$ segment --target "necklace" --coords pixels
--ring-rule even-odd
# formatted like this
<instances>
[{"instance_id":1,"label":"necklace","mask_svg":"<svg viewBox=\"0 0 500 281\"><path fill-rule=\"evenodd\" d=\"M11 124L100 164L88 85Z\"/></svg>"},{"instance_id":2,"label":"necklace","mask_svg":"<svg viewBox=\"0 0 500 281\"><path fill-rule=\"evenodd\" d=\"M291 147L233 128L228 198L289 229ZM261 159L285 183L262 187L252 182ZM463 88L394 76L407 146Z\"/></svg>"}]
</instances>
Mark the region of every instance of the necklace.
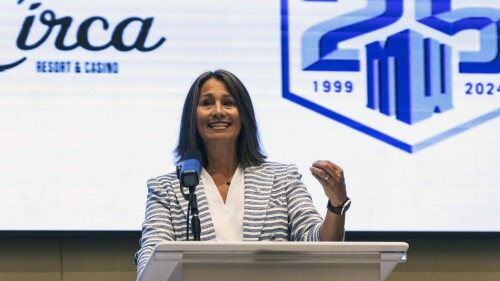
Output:
<instances>
[{"instance_id":1,"label":"necklace","mask_svg":"<svg viewBox=\"0 0 500 281\"><path fill-rule=\"evenodd\" d=\"M231 184L231 180L232 176L228 177L223 176L226 178L226 179L224 183L225 184L229 186ZM213 174L217 173L216 172L214 169L210 168L210 170L212 173Z\"/></svg>"}]
</instances>

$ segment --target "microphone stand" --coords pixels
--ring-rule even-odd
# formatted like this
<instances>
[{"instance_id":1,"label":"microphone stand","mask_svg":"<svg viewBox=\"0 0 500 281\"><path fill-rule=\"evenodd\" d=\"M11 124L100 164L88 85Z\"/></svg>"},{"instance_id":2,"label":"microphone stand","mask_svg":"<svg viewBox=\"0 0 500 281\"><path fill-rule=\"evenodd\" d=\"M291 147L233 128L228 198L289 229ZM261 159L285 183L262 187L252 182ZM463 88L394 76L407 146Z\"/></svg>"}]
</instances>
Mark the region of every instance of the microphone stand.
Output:
<instances>
[{"instance_id":1,"label":"microphone stand","mask_svg":"<svg viewBox=\"0 0 500 281\"><path fill-rule=\"evenodd\" d=\"M190 192L189 199L189 203L192 216L191 222L193 237L194 237L194 241L200 241L201 226L200 224L199 213L197 203L197 197L194 191L195 191L195 187L189 187L189 194Z\"/></svg>"},{"instance_id":2,"label":"microphone stand","mask_svg":"<svg viewBox=\"0 0 500 281\"><path fill-rule=\"evenodd\" d=\"M176 166L177 177L180 181L180 186L181 192L185 200L189 200L186 220L186 241L189 241L189 221L190 211L192 215L191 225L194 241L200 241L201 227L199 216L199 212L197 202L197 197L195 193L195 189L199 182L199 170L198 172L191 170L187 171L187 176L189 176L186 186L184 184L183 178L185 178L181 176L181 166ZM185 194L183 187L188 187L189 195Z\"/></svg>"}]
</instances>

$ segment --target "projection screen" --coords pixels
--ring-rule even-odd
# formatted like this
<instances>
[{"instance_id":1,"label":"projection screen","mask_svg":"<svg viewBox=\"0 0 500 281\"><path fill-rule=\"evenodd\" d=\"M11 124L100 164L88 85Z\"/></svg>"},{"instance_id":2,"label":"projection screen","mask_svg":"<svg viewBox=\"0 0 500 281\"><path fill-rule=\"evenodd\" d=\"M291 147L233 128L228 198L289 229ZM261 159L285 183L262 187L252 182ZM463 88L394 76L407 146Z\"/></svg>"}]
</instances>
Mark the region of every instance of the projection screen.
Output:
<instances>
[{"instance_id":1,"label":"projection screen","mask_svg":"<svg viewBox=\"0 0 500 281\"><path fill-rule=\"evenodd\" d=\"M321 215L326 213L326 198L320 185L309 172L310 163L319 159L329 159L344 169L348 192L353 204L347 215L346 229L354 231L431 231L500 232L500 171L500 121L500 1L479 0L475 1L387 0L273 1L265 0L243 1L216 0L194 1L7 0L0 3L0 230L109 231L140 230L144 215L148 179L175 171L173 151L177 141L182 106L189 87L197 76L207 70L226 69L236 74L247 87L254 103L263 146L270 162L296 163Z\"/></svg>"}]
</instances>

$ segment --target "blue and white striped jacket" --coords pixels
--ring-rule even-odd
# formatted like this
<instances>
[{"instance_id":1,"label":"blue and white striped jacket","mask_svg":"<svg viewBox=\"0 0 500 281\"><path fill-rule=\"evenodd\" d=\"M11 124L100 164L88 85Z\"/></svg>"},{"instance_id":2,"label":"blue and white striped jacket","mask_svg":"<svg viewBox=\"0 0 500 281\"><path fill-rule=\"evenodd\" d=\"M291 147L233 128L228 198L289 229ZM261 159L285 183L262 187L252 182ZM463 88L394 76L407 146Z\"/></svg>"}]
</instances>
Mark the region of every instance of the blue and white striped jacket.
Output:
<instances>
[{"instance_id":1,"label":"blue and white striped jacket","mask_svg":"<svg viewBox=\"0 0 500 281\"><path fill-rule=\"evenodd\" d=\"M319 241L319 229L323 220L313 205L311 197L302 181L296 166L270 162L266 162L258 166L244 168L244 196L245 204L244 208L243 235L245 241L279 240L304 241ZM137 253L137 266L138 274L142 271L156 244L163 241L186 240L186 219L188 203L181 194L180 185L175 173L171 173L166 175L148 180L148 193L145 216L145 220L142 227L141 249ZM196 190L201 228L200 240L216 240L215 232L203 187L201 180ZM185 193L189 193L186 188Z\"/></svg>"}]
</instances>

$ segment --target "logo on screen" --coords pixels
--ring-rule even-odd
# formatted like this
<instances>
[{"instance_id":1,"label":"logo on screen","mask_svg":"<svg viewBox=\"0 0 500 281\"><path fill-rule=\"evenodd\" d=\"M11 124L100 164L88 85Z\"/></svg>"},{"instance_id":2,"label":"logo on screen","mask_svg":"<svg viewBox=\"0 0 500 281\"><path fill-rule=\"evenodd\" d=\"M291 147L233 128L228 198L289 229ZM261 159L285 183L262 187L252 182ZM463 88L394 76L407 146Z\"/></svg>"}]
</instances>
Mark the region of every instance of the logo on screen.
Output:
<instances>
[{"instance_id":1,"label":"logo on screen","mask_svg":"<svg viewBox=\"0 0 500 281\"><path fill-rule=\"evenodd\" d=\"M434 0L377 0L355 1L317 0L282 0L282 41L283 97L365 134L409 153L413 153L450 138L500 115L500 2L485 0L464 4L468 1Z\"/></svg>"},{"instance_id":2,"label":"logo on screen","mask_svg":"<svg viewBox=\"0 0 500 281\"><path fill-rule=\"evenodd\" d=\"M57 50L65 52L81 48L88 51L97 52L110 48L123 52L135 50L142 52L149 52L158 48L167 40L163 37L156 39L154 43L147 43L149 34L153 25L154 18L127 17L112 27L109 20L101 16L94 16L78 21L73 17L57 15L55 11L50 9L44 9L41 2L31 2L23 0L17 0L17 5L26 8L28 14L23 20L16 38L10 38L15 44L18 49L24 52L32 51L45 45L52 44ZM94 73L118 73L118 62L93 62L40 60L36 62L36 71L41 72L71 72L80 73L84 71ZM0 72L14 68L27 61L28 57L24 56L19 58L15 58L7 63L0 63ZM94 41L102 41L102 34L107 37L105 42L98 44ZM132 36L132 42L125 40L126 35ZM92 38L92 34L98 34L97 38ZM54 38L52 42L50 42L50 38ZM0 40L7 40L7 37Z\"/></svg>"}]
</instances>

